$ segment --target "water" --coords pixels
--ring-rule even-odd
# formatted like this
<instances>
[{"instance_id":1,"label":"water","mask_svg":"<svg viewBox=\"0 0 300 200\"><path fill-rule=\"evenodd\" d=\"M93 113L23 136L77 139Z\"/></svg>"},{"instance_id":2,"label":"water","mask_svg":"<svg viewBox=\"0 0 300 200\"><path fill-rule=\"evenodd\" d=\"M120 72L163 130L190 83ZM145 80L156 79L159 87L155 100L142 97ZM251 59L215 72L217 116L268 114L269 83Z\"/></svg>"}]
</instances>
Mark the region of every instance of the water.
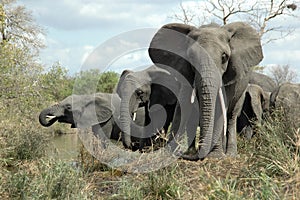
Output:
<instances>
[{"instance_id":1,"label":"water","mask_svg":"<svg viewBox=\"0 0 300 200\"><path fill-rule=\"evenodd\" d=\"M51 157L52 158L64 160L76 160L78 156L81 144L80 137L79 139L78 134L64 134L60 135L57 135L53 137L50 141L50 143L47 152L47 156Z\"/></svg>"}]
</instances>

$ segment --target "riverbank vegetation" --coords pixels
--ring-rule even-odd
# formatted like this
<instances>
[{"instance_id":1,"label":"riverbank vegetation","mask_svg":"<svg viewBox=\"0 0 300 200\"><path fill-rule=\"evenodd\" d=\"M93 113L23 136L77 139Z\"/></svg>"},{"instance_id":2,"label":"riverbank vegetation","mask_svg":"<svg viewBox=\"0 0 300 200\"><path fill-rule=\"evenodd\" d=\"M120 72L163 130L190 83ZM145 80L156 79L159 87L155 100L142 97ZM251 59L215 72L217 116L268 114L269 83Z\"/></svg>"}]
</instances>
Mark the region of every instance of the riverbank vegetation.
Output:
<instances>
[{"instance_id":1,"label":"riverbank vegetation","mask_svg":"<svg viewBox=\"0 0 300 200\"><path fill-rule=\"evenodd\" d=\"M95 72L75 75L75 77L69 76L64 68L57 63L47 72L42 71L39 65L28 65L28 59L19 59L26 54L9 44L1 45L0 63L1 71L0 76L1 85L0 108L1 112L0 121L0 195L1 199L103 199L222 199L296 199L300 197L300 166L299 162L300 130L292 121L288 121L281 110L277 111L270 115L262 126L258 127L257 134L250 142L239 137L239 157L220 160L207 159L203 161L191 162L180 160L165 168L146 174L129 174L108 167L100 163L95 159L83 148L78 154L78 162L80 167L74 166L71 162L48 158L45 152L50 137L56 132L63 132L66 126L59 125L48 128L44 128L39 125L38 116L41 109L59 100L72 93L75 79L82 80L78 87L85 87L86 83ZM113 76L106 82L110 91L119 76L111 71L102 75L98 74L100 81L102 76L106 79Z\"/></svg>"},{"instance_id":2,"label":"riverbank vegetation","mask_svg":"<svg viewBox=\"0 0 300 200\"><path fill-rule=\"evenodd\" d=\"M203 161L193 162L178 160L169 166L146 174L132 174L109 168L95 159L82 147L78 154L78 158L75 163L57 158L49 158L46 154L46 149L53 134L66 132L66 126L62 124L56 124L48 128L42 127L38 121L39 112L44 108L57 102L76 91L94 92L96 91L88 91L90 84L97 82L96 92L112 92L119 75L114 72L101 73L97 70L93 70L70 75L66 69L58 63L54 63L50 69L45 70L38 60L38 50L44 46L39 41L25 40L30 42L19 44L22 38L10 40L7 34L13 34L13 32L4 31L6 19L4 5L0 4L1 39L0 44L0 165L0 199L300 199L300 150L300 130L298 125L286 118L283 111L279 110L272 113L261 126L257 127L257 133L253 139L249 141L238 137L239 156L235 158L226 158L221 160L207 159ZM22 23L33 23L24 10L19 9L20 17L27 16ZM36 26L25 26L38 31L32 33L41 34L43 30ZM9 31L14 31L13 27L9 27Z\"/></svg>"}]
</instances>

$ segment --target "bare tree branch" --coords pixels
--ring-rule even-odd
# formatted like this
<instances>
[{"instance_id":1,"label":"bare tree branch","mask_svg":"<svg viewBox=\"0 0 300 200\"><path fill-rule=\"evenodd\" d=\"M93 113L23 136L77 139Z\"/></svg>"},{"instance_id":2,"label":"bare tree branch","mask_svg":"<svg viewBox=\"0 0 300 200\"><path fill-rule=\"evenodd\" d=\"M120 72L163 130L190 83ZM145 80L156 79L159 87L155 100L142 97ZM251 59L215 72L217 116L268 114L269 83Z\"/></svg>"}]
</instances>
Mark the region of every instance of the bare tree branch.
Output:
<instances>
[{"instance_id":1,"label":"bare tree branch","mask_svg":"<svg viewBox=\"0 0 300 200\"><path fill-rule=\"evenodd\" d=\"M276 65L270 69L271 75L273 79L276 83L278 86L284 83L289 82L295 82L297 80L297 76L298 76L296 72L292 70L291 70L289 65Z\"/></svg>"},{"instance_id":2,"label":"bare tree branch","mask_svg":"<svg viewBox=\"0 0 300 200\"><path fill-rule=\"evenodd\" d=\"M182 16L177 14L174 14L175 19L176 19L184 23L185 24L191 24L193 20L196 15L197 14L192 14L188 9L184 8L183 4L182 3L181 1L180 5L180 9L182 13Z\"/></svg>"},{"instance_id":3,"label":"bare tree branch","mask_svg":"<svg viewBox=\"0 0 300 200\"><path fill-rule=\"evenodd\" d=\"M267 44L276 40L280 39L289 35L295 30L290 27L285 27L273 25L271 22L278 18L290 17L299 19L299 15L298 17L293 11L297 10L297 6L300 2L299 0L294 0L292 3L291 0L267 0L263 1L259 0L252 1L242 0L206 0L204 1L199 1L199 11L192 11L187 9L189 8L184 8L184 3L180 4L182 15L175 14L175 18L188 24L195 24L194 20L197 16L196 13L204 13L201 22L198 26L203 25L201 24L212 22L216 22L224 25L231 21L236 21L241 19L245 19L256 28L263 41L263 44Z\"/></svg>"},{"instance_id":4,"label":"bare tree branch","mask_svg":"<svg viewBox=\"0 0 300 200\"><path fill-rule=\"evenodd\" d=\"M45 46L43 42L39 36L44 35L44 31L41 27L34 23L33 17L30 12L28 12L24 6L14 5L15 0L0 0L0 20L1 24L0 29L1 34L0 43L6 42L10 42L15 44L21 47L24 47L30 50L34 53L38 53L39 49L43 48Z\"/></svg>"}]
</instances>

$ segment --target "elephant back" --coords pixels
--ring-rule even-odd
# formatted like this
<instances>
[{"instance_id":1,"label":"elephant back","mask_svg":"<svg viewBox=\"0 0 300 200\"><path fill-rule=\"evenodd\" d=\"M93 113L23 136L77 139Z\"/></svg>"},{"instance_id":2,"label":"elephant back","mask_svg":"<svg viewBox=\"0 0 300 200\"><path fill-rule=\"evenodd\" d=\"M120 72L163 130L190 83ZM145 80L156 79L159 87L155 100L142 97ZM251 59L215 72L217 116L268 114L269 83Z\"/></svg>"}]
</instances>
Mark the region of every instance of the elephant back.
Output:
<instances>
[{"instance_id":1,"label":"elephant back","mask_svg":"<svg viewBox=\"0 0 300 200\"><path fill-rule=\"evenodd\" d=\"M294 122L298 125L300 125L300 84L288 83L284 83L276 90L271 94L271 100L273 107L277 108L278 109L283 109L286 116L288 118Z\"/></svg>"},{"instance_id":2,"label":"elephant back","mask_svg":"<svg viewBox=\"0 0 300 200\"><path fill-rule=\"evenodd\" d=\"M273 92L276 88L276 84L274 80L268 76L267 75L256 72L252 72L250 78L249 83L251 84L255 84L259 86L266 92Z\"/></svg>"}]
</instances>

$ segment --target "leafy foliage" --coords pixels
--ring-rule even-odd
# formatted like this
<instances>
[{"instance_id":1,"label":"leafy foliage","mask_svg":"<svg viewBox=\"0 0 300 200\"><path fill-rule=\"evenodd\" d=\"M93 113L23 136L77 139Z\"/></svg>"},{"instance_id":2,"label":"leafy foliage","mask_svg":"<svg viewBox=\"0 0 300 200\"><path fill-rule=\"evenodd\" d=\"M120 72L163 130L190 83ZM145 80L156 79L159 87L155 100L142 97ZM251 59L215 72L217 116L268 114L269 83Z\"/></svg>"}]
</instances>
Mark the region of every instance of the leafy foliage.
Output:
<instances>
[{"instance_id":1,"label":"leafy foliage","mask_svg":"<svg viewBox=\"0 0 300 200\"><path fill-rule=\"evenodd\" d=\"M52 66L46 73L40 74L39 79L39 84L42 90L42 91L41 95L49 99L51 99L55 101L59 101L72 94L72 91L74 82L73 77L69 76L68 73L67 69L63 68L59 63L56 63L52 65Z\"/></svg>"},{"instance_id":2,"label":"leafy foliage","mask_svg":"<svg viewBox=\"0 0 300 200\"><path fill-rule=\"evenodd\" d=\"M102 73L97 69L90 69L92 70L82 71L74 75L74 80L75 78L73 92L75 94L92 94L98 92L112 93L116 84L117 84L119 77L119 75L115 72L106 72Z\"/></svg>"}]
</instances>

